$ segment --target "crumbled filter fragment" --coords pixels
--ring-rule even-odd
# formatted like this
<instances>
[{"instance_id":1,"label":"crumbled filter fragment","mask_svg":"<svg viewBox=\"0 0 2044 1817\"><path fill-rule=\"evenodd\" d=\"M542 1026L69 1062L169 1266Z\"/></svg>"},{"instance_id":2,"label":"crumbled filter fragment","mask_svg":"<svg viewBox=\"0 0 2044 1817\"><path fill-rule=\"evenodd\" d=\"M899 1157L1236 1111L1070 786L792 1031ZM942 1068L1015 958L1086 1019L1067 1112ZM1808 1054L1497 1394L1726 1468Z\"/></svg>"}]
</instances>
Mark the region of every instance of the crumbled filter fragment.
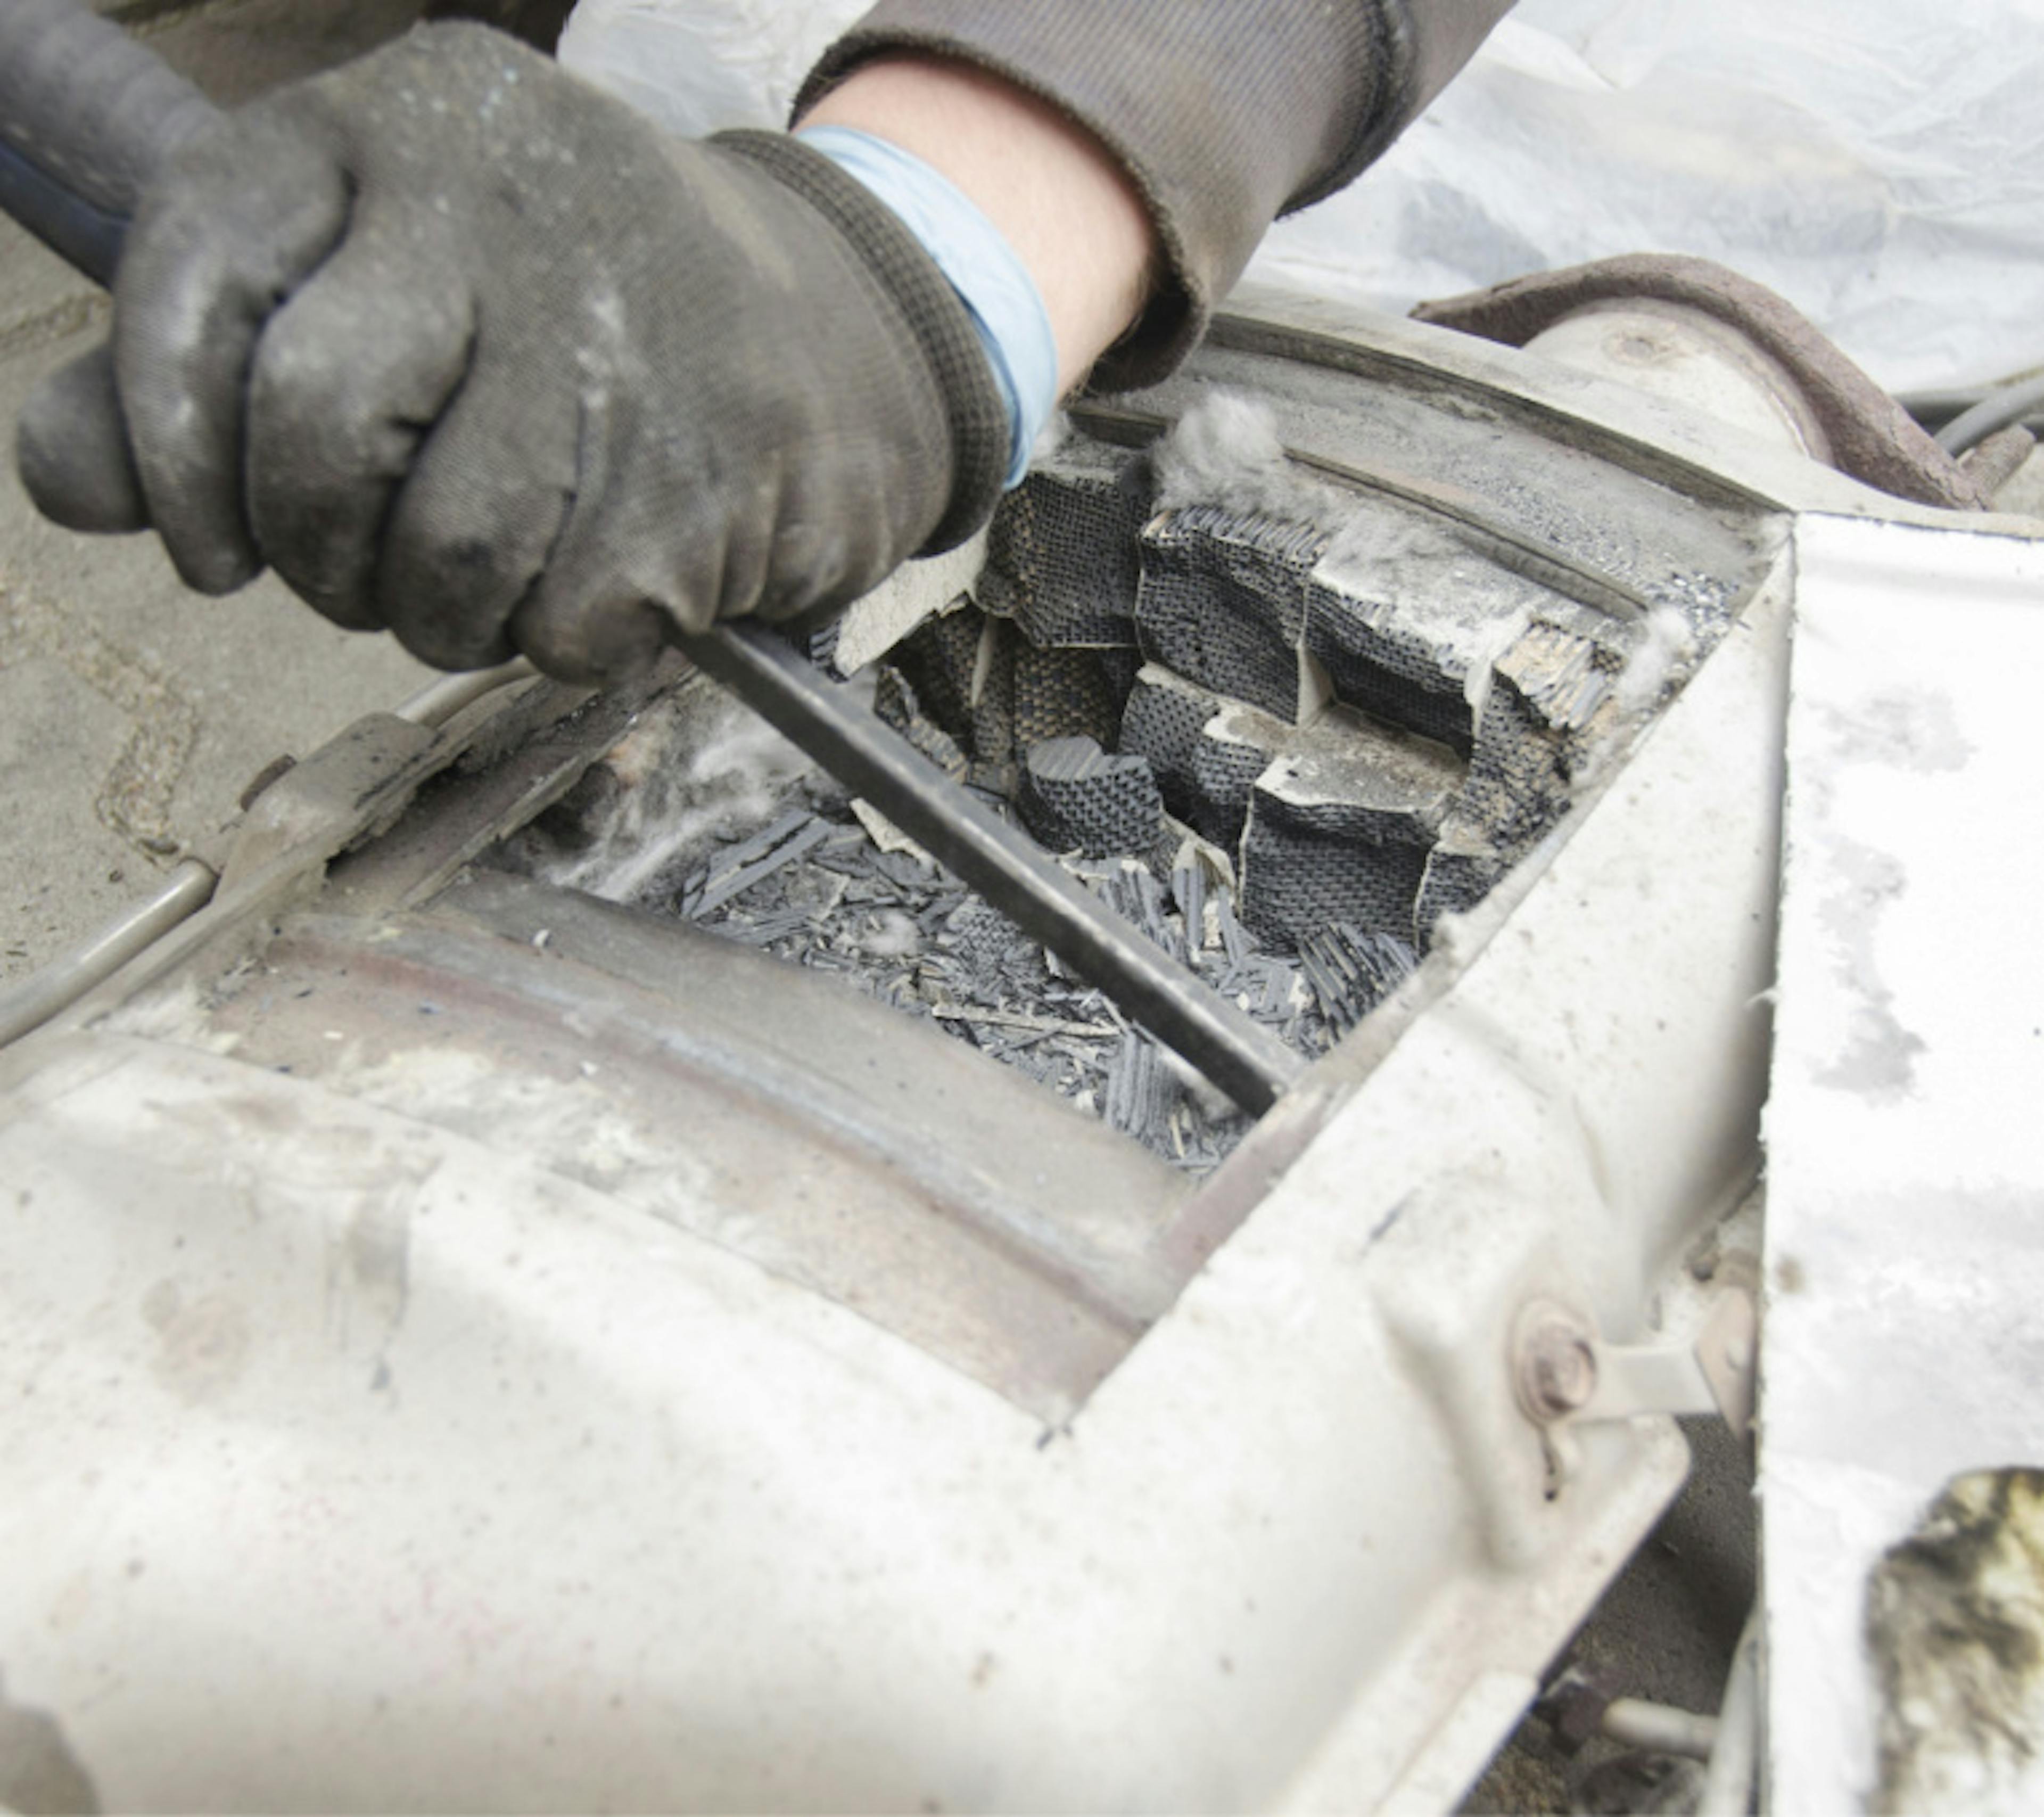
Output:
<instances>
[{"instance_id":1,"label":"crumbled filter fragment","mask_svg":"<svg viewBox=\"0 0 2044 1817\"><path fill-rule=\"evenodd\" d=\"M1142 566L1136 614L1138 636L1144 658L1216 694L1251 704L1291 723L1308 717L1320 702L1309 686L1304 651L1307 578L1327 541L1329 533L1316 524L1241 515L1215 506L1197 505L1161 513L1142 532Z\"/></svg>"},{"instance_id":2,"label":"crumbled filter fragment","mask_svg":"<svg viewBox=\"0 0 2044 1817\"><path fill-rule=\"evenodd\" d=\"M690 913L709 913L818 843L829 830L804 809L784 815L763 831L722 850L714 863L684 888L684 897L690 899Z\"/></svg>"},{"instance_id":3,"label":"crumbled filter fragment","mask_svg":"<svg viewBox=\"0 0 2044 1817\"><path fill-rule=\"evenodd\" d=\"M1012 619L1029 641L1040 647L1133 647L1135 641L1138 533L1151 512L1148 461L1141 453L1074 436L1032 469L993 521L978 597L987 610Z\"/></svg>"},{"instance_id":4,"label":"crumbled filter fragment","mask_svg":"<svg viewBox=\"0 0 2044 1817\"><path fill-rule=\"evenodd\" d=\"M1115 1124L1177 1165L1198 1174L1217 1166L1251 1124L1007 918L920 853L882 850L842 802L817 811L796 788L764 826L742 837L715 836L694 855L678 887L663 887L642 905L687 917L713 932L842 978L867 994L936 1024ZM1263 950L1234 913L1228 891L1200 859L1197 844L1181 836L1170 843L1182 860L1162 875L1130 857L1067 859L1072 874L1135 927L1301 1052L1317 1054L1362 1012L1366 989L1353 979L1339 1002L1305 981L1295 962Z\"/></svg>"},{"instance_id":5,"label":"crumbled filter fragment","mask_svg":"<svg viewBox=\"0 0 2044 1817\"><path fill-rule=\"evenodd\" d=\"M1126 694L1116 692L1112 674L1095 651L1078 648L1041 648L1019 638L1013 647L1013 739L1021 753L1047 739L1084 736L1105 747L1112 747L1118 732Z\"/></svg>"},{"instance_id":6,"label":"crumbled filter fragment","mask_svg":"<svg viewBox=\"0 0 2044 1817\"><path fill-rule=\"evenodd\" d=\"M1054 851L1076 851L1095 858L1147 851L1161 836L1164 812L1155 778L1146 759L1136 755L1106 754L1090 736L1050 739L1031 747L1022 768L1016 804L1024 824L1039 842Z\"/></svg>"},{"instance_id":7,"label":"crumbled filter fragment","mask_svg":"<svg viewBox=\"0 0 2044 1817\"><path fill-rule=\"evenodd\" d=\"M1348 1032L1414 970L1418 960L1412 944L1394 935L1365 930L1349 923L1336 922L1301 940L1299 962L1327 1022L1338 1037Z\"/></svg>"},{"instance_id":8,"label":"crumbled filter fragment","mask_svg":"<svg viewBox=\"0 0 2044 1817\"><path fill-rule=\"evenodd\" d=\"M1496 661L1496 674L1508 680L1546 726L1561 732L1579 732L1589 724L1596 709L1613 697L1614 683L1626 660L1616 640L1543 620L1532 623Z\"/></svg>"}]
</instances>

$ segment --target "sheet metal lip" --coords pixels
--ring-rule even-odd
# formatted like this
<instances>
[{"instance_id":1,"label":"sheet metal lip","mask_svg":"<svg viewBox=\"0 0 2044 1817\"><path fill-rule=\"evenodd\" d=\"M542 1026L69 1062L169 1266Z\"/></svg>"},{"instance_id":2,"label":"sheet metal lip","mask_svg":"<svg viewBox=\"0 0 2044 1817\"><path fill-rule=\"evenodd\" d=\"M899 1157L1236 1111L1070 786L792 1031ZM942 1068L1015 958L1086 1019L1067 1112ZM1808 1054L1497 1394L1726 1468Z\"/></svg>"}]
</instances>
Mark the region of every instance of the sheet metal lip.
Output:
<instances>
[{"instance_id":1,"label":"sheet metal lip","mask_svg":"<svg viewBox=\"0 0 2044 1817\"><path fill-rule=\"evenodd\" d=\"M418 909L369 917L301 910L276 924L259 965L194 989L184 973L110 1016L98 1033L209 1049L493 1149L736 1252L867 1319L1050 1422L1070 1416L1180 1293L1190 1271L1164 1240L1193 1185L1186 1176L993 1060L840 984L685 924L508 875L478 871Z\"/></svg>"},{"instance_id":2,"label":"sheet metal lip","mask_svg":"<svg viewBox=\"0 0 2044 1817\"><path fill-rule=\"evenodd\" d=\"M1366 494L1378 494L1440 519L1475 552L1508 570L1620 620L1639 617L1651 609L1651 602L1635 589L1533 539L1496 517L1473 492L1384 467L1342 461L1309 450L1286 447L1286 459ZM1084 427L1110 438L1158 436L1169 430L1172 420L1161 414L1116 405L1082 401L1073 406L1072 415Z\"/></svg>"},{"instance_id":3,"label":"sheet metal lip","mask_svg":"<svg viewBox=\"0 0 2044 1817\"><path fill-rule=\"evenodd\" d=\"M1239 286L1213 321L1205 344L1379 379L1423 394L1453 396L1687 494L1700 505L1733 510L1824 513L2027 539L2040 536L2036 519L1985 512L1958 512L1898 498L1800 455L1714 422L1713 419L1529 353L1432 325L1278 286L1254 283Z\"/></svg>"}]
</instances>

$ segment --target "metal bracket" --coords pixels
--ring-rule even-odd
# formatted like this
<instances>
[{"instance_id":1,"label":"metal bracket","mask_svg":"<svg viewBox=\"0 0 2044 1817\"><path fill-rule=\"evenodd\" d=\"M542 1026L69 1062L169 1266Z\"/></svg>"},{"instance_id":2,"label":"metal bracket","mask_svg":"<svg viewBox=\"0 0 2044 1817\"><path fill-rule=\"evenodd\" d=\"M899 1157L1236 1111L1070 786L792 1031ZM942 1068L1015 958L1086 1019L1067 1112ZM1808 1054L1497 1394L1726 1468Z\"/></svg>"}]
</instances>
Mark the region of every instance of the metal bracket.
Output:
<instances>
[{"instance_id":1,"label":"metal bracket","mask_svg":"<svg viewBox=\"0 0 2044 1817\"><path fill-rule=\"evenodd\" d=\"M1743 1438L1750 1427L1754 1402L1757 1312L1751 1296L1735 1287L1720 1293L1692 1343L1630 1346L1593 1343L1598 1376L1596 1393L1576 1417L1581 1420L1626 1418L1641 1414L1721 1414L1736 1436Z\"/></svg>"},{"instance_id":2,"label":"metal bracket","mask_svg":"<svg viewBox=\"0 0 2044 1817\"><path fill-rule=\"evenodd\" d=\"M1533 1301L1521 1312L1515 1338L1515 1384L1520 1406L1530 1419L1543 1427L1654 1415L1719 1414L1741 1439L1751 1428L1757 1373L1758 1313L1752 1296L1742 1287L1720 1290L1694 1337L1636 1345L1613 1344L1598 1339L1581 1317L1554 1301Z\"/></svg>"}]
</instances>

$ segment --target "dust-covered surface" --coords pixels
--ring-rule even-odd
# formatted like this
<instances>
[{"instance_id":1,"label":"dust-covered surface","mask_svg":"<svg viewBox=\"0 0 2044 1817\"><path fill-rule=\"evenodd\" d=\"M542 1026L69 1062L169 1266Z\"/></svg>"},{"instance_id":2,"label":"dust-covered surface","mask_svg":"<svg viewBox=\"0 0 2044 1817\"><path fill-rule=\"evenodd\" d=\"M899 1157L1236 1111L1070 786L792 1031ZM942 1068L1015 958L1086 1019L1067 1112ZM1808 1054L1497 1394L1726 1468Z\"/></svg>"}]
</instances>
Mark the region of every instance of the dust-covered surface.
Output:
<instances>
[{"instance_id":1,"label":"dust-covered surface","mask_svg":"<svg viewBox=\"0 0 2044 1817\"><path fill-rule=\"evenodd\" d=\"M1737 1645L1757 1591L1757 1523L1751 1448L1713 1415L1682 1419L1693 1459L1683 1492L1604 1595L1595 1611L1550 1668L1542 1696L1458 1807L1466 1817L1520 1817L1593 1811L1694 1811L1699 1788L1696 1777L1672 1756L1642 1751L1557 1722L1553 1692L1568 1679L1587 1684L1608 1699L1632 1697L1707 1715L1719 1710ZM1741 1239L1723 1247L1716 1239L1689 1264L1698 1280L1715 1279L1727 1266L1742 1279L1746 1262Z\"/></svg>"},{"instance_id":2,"label":"dust-covered surface","mask_svg":"<svg viewBox=\"0 0 2044 1817\"><path fill-rule=\"evenodd\" d=\"M1869 1578L1954 1478L2043 1460L2044 1153L2034 1108L2044 1098L2044 956L2034 925L2044 869L2032 827L2044 742L2031 700L2044 655L2044 547L2014 539L1816 519L1800 524L1777 997L1769 1108L1765 1359L1760 1416L1768 1616L1770 1776L1778 1809L1851 1808L1875 1797L1882 1748L1880 1679L1865 1635Z\"/></svg>"},{"instance_id":3,"label":"dust-covered surface","mask_svg":"<svg viewBox=\"0 0 2044 1817\"><path fill-rule=\"evenodd\" d=\"M2044 1807L2044 1468L2015 1468L1962 1476L1942 1493L1913 1534L1885 1554L1869 1588L1868 1636L1881 1680L1879 1810L1885 1812L2031 1812Z\"/></svg>"}]
</instances>

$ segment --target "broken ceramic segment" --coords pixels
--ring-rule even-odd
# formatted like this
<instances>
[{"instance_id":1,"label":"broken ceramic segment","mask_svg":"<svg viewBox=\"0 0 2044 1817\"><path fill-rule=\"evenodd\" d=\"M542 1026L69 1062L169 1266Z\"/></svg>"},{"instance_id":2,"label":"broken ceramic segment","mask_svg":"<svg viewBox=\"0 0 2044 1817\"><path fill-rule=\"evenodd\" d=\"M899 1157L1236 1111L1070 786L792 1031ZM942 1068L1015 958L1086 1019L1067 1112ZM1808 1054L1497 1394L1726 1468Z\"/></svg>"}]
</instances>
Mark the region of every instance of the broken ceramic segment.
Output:
<instances>
[{"instance_id":1,"label":"broken ceramic segment","mask_svg":"<svg viewBox=\"0 0 2044 1817\"><path fill-rule=\"evenodd\" d=\"M1495 660L1466 783L1442 830L1421 888L1416 923L1424 947L1442 914L1466 912L1562 817L1596 754L1612 747L1627 710L1619 693L1627 657L1626 630L1573 603L1555 600Z\"/></svg>"},{"instance_id":2,"label":"broken ceramic segment","mask_svg":"<svg viewBox=\"0 0 2044 1817\"><path fill-rule=\"evenodd\" d=\"M1138 535L1151 510L1147 459L1139 452L1075 436L1036 465L994 518L978 597L986 610L1009 618L1039 647L1133 648L1138 575Z\"/></svg>"},{"instance_id":3,"label":"broken ceramic segment","mask_svg":"<svg viewBox=\"0 0 2044 1817\"><path fill-rule=\"evenodd\" d=\"M1105 747L1112 747L1118 738L1125 696L1116 692L1114 676L1099 659L1099 653L1085 648L1043 648L1016 638L1013 651L1014 740L1022 754L1045 740L1084 736Z\"/></svg>"},{"instance_id":4,"label":"broken ceramic segment","mask_svg":"<svg viewBox=\"0 0 2044 1817\"><path fill-rule=\"evenodd\" d=\"M1214 693L1251 705L1294 724L1312 717L1321 703L1309 674L1304 647L1307 578L1330 540L1327 532L1315 524L1244 515L1220 507L1197 505L1160 513L1143 530L1136 625L1143 657Z\"/></svg>"},{"instance_id":5,"label":"broken ceramic segment","mask_svg":"<svg viewBox=\"0 0 2044 1817\"><path fill-rule=\"evenodd\" d=\"M1074 736L1042 740L1029 749L1021 769L1015 804L1024 824L1035 839L1049 850L1097 858L1149 851L1162 833L1162 804L1155 775L1146 759L1136 755L1108 755L1091 736Z\"/></svg>"},{"instance_id":6,"label":"broken ceramic segment","mask_svg":"<svg viewBox=\"0 0 2044 1817\"><path fill-rule=\"evenodd\" d=\"M1377 503L1360 505L1312 568L1307 579L1305 647L1327 674L1335 698L1395 725L1439 741L1467 757L1475 741L1491 663L1525 626L1531 606L1551 597L1544 589L1480 562L1451 536Z\"/></svg>"},{"instance_id":7,"label":"broken ceramic segment","mask_svg":"<svg viewBox=\"0 0 2044 1817\"><path fill-rule=\"evenodd\" d=\"M1242 911L1245 921L1266 943L1287 952L1335 922L1411 940L1423 874L1435 836L1462 781L1462 766L1439 747L1371 727L1359 718L1344 716L1343 737L1322 732L1304 747L1276 757L1254 783L1241 847Z\"/></svg>"},{"instance_id":8,"label":"broken ceramic segment","mask_svg":"<svg viewBox=\"0 0 2044 1817\"><path fill-rule=\"evenodd\" d=\"M840 676L849 677L895 647L920 623L955 611L977 589L986 557L989 532L984 528L965 543L941 555L910 560L815 635L811 645L813 659Z\"/></svg>"},{"instance_id":9,"label":"broken ceramic segment","mask_svg":"<svg viewBox=\"0 0 2044 1817\"><path fill-rule=\"evenodd\" d=\"M1422 876L1414 916L1416 942L1423 951L1428 947L1443 916L1465 914L1478 905L1509 869L1512 860L1497 848L1481 824L1455 811L1443 821Z\"/></svg>"},{"instance_id":10,"label":"broken ceramic segment","mask_svg":"<svg viewBox=\"0 0 2044 1817\"><path fill-rule=\"evenodd\" d=\"M1238 852L1255 784L1283 745L1267 732L1282 729L1278 722L1251 708L1232 704L1221 707L1201 731L1191 747L1190 763L1193 799L1189 812L1190 823L1203 835L1228 851Z\"/></svg>"},{"instance_id":11,"label":"broken ceramic segment","mask_svg":"<svg viewBox=\"0 0 2044 1817\"><path fill-rule=\"evenodd\" d=\"M970 772L970 759L951 732L924 712L917 693L897 669L883 665L877 677L873 710L940 770L955 780L964 780Z\"/></svg>"},{"instance_id":12,"label":"broken ceramic segment","mask_svg":"<svg viewBox=\"0 0 2044 1817\"><path fill-rule=\"evenodd\" d=\"M973 705L985 620L967 601L960 601L958 608L926 620L888 652L881 674L891 670L909 687L935 722L969 743L973 721Z\"/></svg>"},{"instance_id":13,"label":"broken ceramic segment","mask_svg":"<svg viewBox=\"0 0 2044 1817\"><path fill-rule=\"evenodd\" d=\"M1192 766L1193 751L1201 730L1219 709L1221 701L1210 691L1197 687L1162 666L1146 663L1137 673L1124 712L1118 743L1121 751L1145 757L1157 775L1167 809L1177 817L1191 824L1197 794Z\"/></svg>"}]
</instances>

